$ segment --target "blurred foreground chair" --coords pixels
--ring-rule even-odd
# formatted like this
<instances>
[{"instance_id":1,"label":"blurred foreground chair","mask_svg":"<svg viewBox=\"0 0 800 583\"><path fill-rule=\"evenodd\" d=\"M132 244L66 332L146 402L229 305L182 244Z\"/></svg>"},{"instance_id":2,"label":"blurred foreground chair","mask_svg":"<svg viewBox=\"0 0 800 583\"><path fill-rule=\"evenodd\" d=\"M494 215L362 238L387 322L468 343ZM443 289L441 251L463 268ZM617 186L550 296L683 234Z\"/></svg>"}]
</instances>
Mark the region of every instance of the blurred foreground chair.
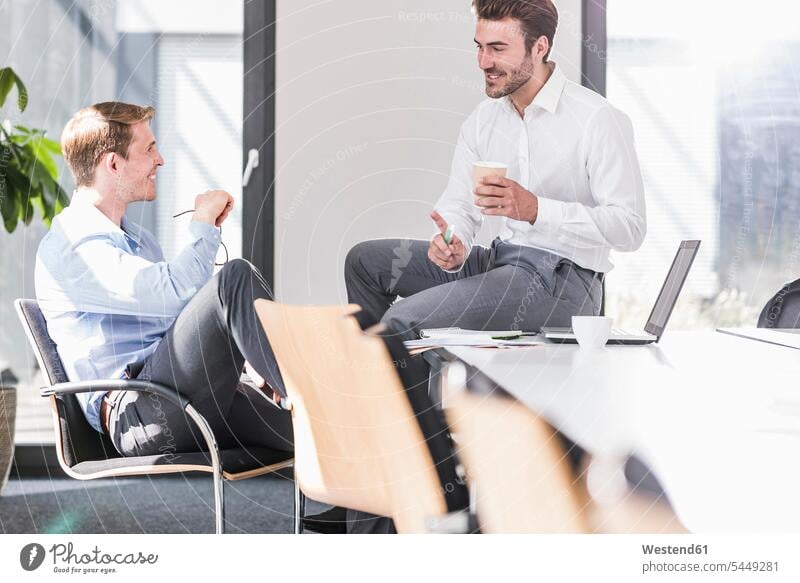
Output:
<instances>
[{"instance_id":1,"label":"blurred foreground chair","mask_svg":"<svg viewBox=\"0 0 800 583\"><path fill-rule=\"evenodd\" d=\"M56 449L60 466L68 476L81 480L126 476L194 472L204 472L213 474L215 501L215 529L218 534L225 532L224 480L234 481L267 474L292 465L293 460L289 453L263 448L256 448L219 450L214 434L205 419L192 407L191 403L174 389L157 383L138 380L115 379L80 382L69 382L55 345L48 333L45 319L36 301L31 299L16 299L14 305L47 384L40 393L50 399L56 438ZM181 407L197 426L205 440L209 451L132 457L124 457L119 454L107 435L98 433L87 421L75 394L99 390L128 390L152 393Z\"/></svg>"},{"instance_id":2,"label":"blurred foreground chair","mask_svg":"<svg viewBox=\"0 0 800 583\"><path fill-rule=\"evenodd\" d=\"M458 475L446 428L427 395L427 386L410 387L403 375L408 356L399 340L377 335L378 327L363 332L355 316L359 306L291 306L257 299L256 310L273 348L287 391L294 424L296 497L302 510L305 495L319 502L392 518L398 533L426 532L426 521L466 508L468 501L466 490ZM302 524L298 518L296 532L302 532Z\"/></svg>"},{"instance_id":3,"label":"blurred foreground chair","mask_svg":"<svg viewBox=\"0 0 800 583\"><path fill-rule=\"evenodd\" d=\"M447 417L458 445L457 453L463 461L481 532L488 533L677 533L686 531L668 507L662 502L628 491L611 499L594 499L585 477L593 471L591 466L575 471L559 434L541 418L516 400L495 395L471 393L464 388L466 373L458 363L449 365L445 373L447 381Z\"/></svg>"}]
</instances>

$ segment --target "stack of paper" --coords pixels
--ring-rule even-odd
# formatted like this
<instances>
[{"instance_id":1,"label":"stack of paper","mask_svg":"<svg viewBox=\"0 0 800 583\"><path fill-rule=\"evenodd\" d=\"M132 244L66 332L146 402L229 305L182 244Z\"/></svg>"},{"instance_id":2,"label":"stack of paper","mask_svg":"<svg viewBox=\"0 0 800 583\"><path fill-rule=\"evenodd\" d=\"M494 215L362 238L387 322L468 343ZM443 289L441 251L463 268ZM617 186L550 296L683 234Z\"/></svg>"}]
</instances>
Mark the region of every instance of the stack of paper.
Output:
<instances>
[{"instance_id":1,"label":"stack of paper","mask_svg":"<svg viewBox=\"0 0 800 583\"><path fill-rule=\"evenodd\" d=\"M441 329L427 329L420 332L421 339L404 342L406 347L412 355L434 348L453 346L465 346L495 348L526 347L544 344L535 334L516 331L492 331L470 330L458 328L445 328Z\"/></svg>"}]
</instances>

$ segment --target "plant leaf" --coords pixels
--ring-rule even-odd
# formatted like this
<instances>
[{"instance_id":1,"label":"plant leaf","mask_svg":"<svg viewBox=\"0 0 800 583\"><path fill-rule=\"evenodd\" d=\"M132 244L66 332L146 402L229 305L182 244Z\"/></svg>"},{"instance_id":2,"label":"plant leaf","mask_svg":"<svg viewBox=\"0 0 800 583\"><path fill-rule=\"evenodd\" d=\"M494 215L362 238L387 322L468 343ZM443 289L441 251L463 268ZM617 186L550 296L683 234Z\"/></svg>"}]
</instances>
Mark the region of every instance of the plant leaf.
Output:
<instances>
[{"instance_id":1,"label":"plant leaf","mask_svg":"<svg viewBox=\"0 0 800 583\"><path fill-rule=\"evenodd\" d=\"M20 218L26 226L31 224L34 215L35 207L34 206L33 201L37 199L41 200L41 190L37 189L32 191L29 196L25 198L23 204L20 204Z\"/></svg>"},{"instance_id":2,"label":"plant leaf","mask_svg":"<svg viewBox=\"0 0 800 583\"><path fill-rule=\"evenodd\" d=\"M0 108L4 105L5 101L13 86L16 85L18 94L17 105L21 112L24 112L28 103L28 94L27 89L22 81L10 67L0 68Z\"/></svg>"},{"instance_id":3,"label":"plant leaf","mask_svg":"<svg viewBox=\"0 0 800 583\"><path fill-rule=\"evenodd\" d=\"M19 215L18 204L19 198L16 191L13 189L9 189L0 199L0 214L2 214L3 222L6 230L11 233L15 230L18 220Z\"/></svg>"},{"instance_id":4,"label":"plant leaf","mask_svg":"<svg viewBox=\"0 0 800 583\"><path fill-rule=\"evenodd\" d=\"M24 112L28 104L28 95L27 88L19 77L14 73L14 77L17 88L18 94L18 99L17 101L20 112Z\"/></svg>"},{"instance_id":5,"label":"plant leaf","mask_svg":"<svg viewBox=\"0 0 800 583\"><path fill-rule=\"evenodd\" d=\"M61 147L59 142L45 137L43 133L40 141L41 145L50 153L54 155L61 156L62 152Z\"/></svg>"},{"instance_id":6,"label":"plant leaf","mask_svg":"<svg viewBox=\"0 0 800 583\"><path fill-rule=\"evenodd\" d=\"M56 179L58 175L58 169L56 164L46 147L42 143L43 138L39 137L32 141L28 146L35 160L35 164L42 167L52 179Z\"/></svg>"},{"instance_id":7,"label":"plant leaf","mask_svg":"<svg viewBox=\"0 0 800 583\"><path fill-rule=\"evenodd\" d=\"M46 223L60 212L68 205L69 199L66 193L56 180L48 177L42 181L42 216Z\"/></svg>"},{"instance_id":8,"label":"plant leaf","mask_svg":"<svg viewBox=\"0 0 800 583\"><path fill-rule=\"evenodd\" d=\"M13 72L10 68L0 68L0 107L3 106L8 95L14 85L14 80L15 76Z\"/></svg>"},{"instance_id":9,"label":"plant leaf","mask_svg":"<svg viewBox=\"0 0 800 583\"><path fill-rule=\"evenodd\" d=\"M6 168L7 176L7 183L11 185L3 200L4 206L3 217L6 229L11 233L16 226L18 219L22 216L24 203L31 194L32 188L27 176L18 169L15 164L11 164Z\"/></svg>"},{"instance_id":10,"label":"plant leaf","mask_svg":"<svg viewBox=\"0 0 800 583\"><path fill-rule=\"evenodd\" d=\"M7 171L7 167L12 157L11 151L9 147L2 143L0 143L0 201L4 201L6 197L10 197L11 193L12 185Z\"/></svg>"},{"instance_id":11,"label":"plant leaf","mask_svg":"<svg viewBox=\"0 0 800 583\"><path fill-rule=\"evenodd\" d=\"M39 210L39 214L44 218L47 214L45 208L44 202L45 198L43 195L32 200L32 204L33 204L35 208Z\"/></svg>"},{"instance_id":12,"label":"plant leaf","mask_svg":"<svg viewBox=\"0 0 800 583\"><path fill-rule=\"evenodd\" d=\"M69 205L70 199L65 190L56 182L57 192L56 201L54 207L53 216L57 215L65 208Z\"/></svg>"}]
</instances>

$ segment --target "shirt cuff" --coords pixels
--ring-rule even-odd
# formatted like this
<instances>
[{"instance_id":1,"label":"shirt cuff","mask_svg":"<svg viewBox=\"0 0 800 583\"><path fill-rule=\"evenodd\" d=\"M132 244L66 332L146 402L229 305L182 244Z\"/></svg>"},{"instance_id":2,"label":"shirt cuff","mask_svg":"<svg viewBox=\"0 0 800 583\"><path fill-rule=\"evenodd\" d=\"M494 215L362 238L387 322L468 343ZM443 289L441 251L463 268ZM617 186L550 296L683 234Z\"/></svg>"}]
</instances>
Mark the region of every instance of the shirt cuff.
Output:
<instances>
[{"instance_id":1,"label":"shirt cuff","mask_svg":"<svg viewBox=\"0 0 800 583\"><path fill-rule=\"evenodd\" d=\"M465 257L465 261L458 268L450 270L442 268L443 267L437 266L443 271L449 273L457 273L461 271L466 263L466 259L468 258L471 248L465 246L466 252ZM432 241L442 233L438 232L438 231L431 235L430 240Z\"/></svg>"},{"instance_id":2,"label":"shirt cuff","mask_svg":"<svg viewBox=\"0 0 800 583\"><path fill-rule=\"evenodd\" d=\"M468 254L474 242L474 237L465 221L456 215L455 215L436 209L448 225L454 225L454 234L462 243L465 247ZM435 237L438 232L438 230L431 238Z\"/></svg>"},{"instance_id":3,"label":"shirt cuff","mask_svg":"<svg viewBox=\"0 0 800 583\"><path fill-rule=\"evenodd\" d=\"M189 224L189 232L193 235L194 240L203 239L213 243L219 243L220 237L219 229L211 224L205 222L192 220Z\"/></svg>"},{"instance_id":4,"label":"shirt cuff","mask_svg":"<svg viewBox=\"0 0 800 583\"><path fill-rule=\"evenodd\" d=\"M533 224L535 230L549 236L556 237L564 221L564 203L556 200L538 197L538 210L537 217Z\"/></svg>"}]
</instances>

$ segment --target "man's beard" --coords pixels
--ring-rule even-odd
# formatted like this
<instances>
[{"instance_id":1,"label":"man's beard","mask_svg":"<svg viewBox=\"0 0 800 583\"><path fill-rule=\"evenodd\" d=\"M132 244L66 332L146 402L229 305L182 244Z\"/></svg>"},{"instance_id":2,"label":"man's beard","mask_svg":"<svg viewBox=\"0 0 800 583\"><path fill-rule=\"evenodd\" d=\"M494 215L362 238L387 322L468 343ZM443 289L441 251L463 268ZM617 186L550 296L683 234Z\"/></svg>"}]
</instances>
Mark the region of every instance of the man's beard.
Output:
<instances>
[{"instance_id":1,"label":"man's beard","mask_svg":"<svg viewBox=\"0 0 800 583\"><path fill-rule=\"evenodd\" d=\"M486 88L486 93L488 97L495 99L507 96L513 93L530 80L533 74L533 63L531 57L526 57L517 69L513 69L508 73L506 73L507 81L502 87L492 88L487 83ZM492 71L490 69L487 73Z\"/></svg>"}]
</instances>

